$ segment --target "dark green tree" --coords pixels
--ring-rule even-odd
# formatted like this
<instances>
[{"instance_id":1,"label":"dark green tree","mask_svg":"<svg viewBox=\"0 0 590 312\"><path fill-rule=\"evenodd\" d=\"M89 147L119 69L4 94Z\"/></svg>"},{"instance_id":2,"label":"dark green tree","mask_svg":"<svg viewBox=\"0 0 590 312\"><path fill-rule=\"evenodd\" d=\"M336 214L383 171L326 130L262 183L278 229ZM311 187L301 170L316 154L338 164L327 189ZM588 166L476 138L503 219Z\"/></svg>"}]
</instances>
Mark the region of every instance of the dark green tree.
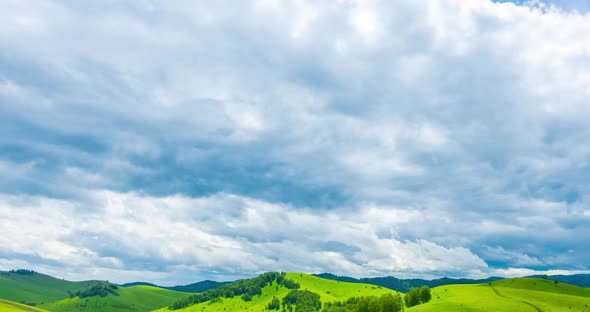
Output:
<instances>
[{"instance_id":1,"label":"dark green tree","mask_svg":"<svg viewBox=\"0 0 590 312\"><path fill-rule=\"evenodd\" d=\"M406 306L409 307L415 306L420 304L421 302L420 296L420 292L419 288L411 288L404 298Z\"/></svg>"},{"instance_id":2,"label":"dark green tree","mask_svg":"<svg viewBox=\"0 0 590 312\"><path fill-rule=\"evenodd\" d=\"M420 289L420 302L423 303L429 302L431 299L431 293L429 287L424 285Z\"/></svg>"},{"instance_id":3,"label":"dark green tree","mask_svg":"<svg viewBox=\"0 0 590 312\"><path fill-rule=\"evenodd\" d=\"M275 297L273 297L272 301L267 305L267 309L270 310L280 310L281 304L280 306L280 301Z\"/></svg>"}]
</instances>

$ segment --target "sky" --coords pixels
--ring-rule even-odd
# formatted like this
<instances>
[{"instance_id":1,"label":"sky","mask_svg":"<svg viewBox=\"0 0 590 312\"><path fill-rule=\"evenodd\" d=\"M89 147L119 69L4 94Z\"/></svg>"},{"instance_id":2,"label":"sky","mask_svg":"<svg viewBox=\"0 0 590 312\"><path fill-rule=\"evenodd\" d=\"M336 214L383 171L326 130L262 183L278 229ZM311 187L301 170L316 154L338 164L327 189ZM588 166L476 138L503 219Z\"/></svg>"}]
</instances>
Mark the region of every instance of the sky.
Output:
<instances>
[{"instance_id":1,"label":"sky","mask_svg":"<svg viewBox=\"0 0 590 312\"><path fill-rule=\"evenodd\" d=\"M184 284L206 279L230 280L270 271L328 272L355 277L390 276L405 278L520 276L541 272L574 274L590 271L590 143L590 15L587 2L494 2L486 0L306 1L101 1L93 2L4 0L0 6L0 270L26 268L72 280L99 279L117 282L146 281L167 285Z\"/></svg>"}]
</instances>

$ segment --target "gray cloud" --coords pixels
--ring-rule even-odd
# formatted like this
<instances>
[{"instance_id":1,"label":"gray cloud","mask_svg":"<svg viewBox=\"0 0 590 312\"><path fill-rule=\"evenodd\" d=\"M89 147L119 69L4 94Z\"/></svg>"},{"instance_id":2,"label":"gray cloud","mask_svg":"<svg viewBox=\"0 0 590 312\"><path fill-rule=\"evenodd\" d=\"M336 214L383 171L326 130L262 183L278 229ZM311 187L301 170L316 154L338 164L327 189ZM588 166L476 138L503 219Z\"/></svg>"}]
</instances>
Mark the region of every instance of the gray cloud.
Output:
<instances>
[{"instance_id":1,"label":"gray cloud","mask_svg":"<svg viewBox=\"0 0 590 312\"><path fill-rule=\"evenodd\" d=\"M417 5L414 1L317 3L258 1L238 5L140 2L81 6L59 2L6 2L0 21L0 125L0 165L3 214L21 212L6 224L12 233L0 244L1 258L6 263L76 267L80 272L98 267L97 272L152 272L155 279L164 278L157 272L190 271L199 276L231 276L272 269L331 271L361 275L479 274L553 269L586 270L590 256L581 237L588 236L588 162L590 150L583 142L589 133L590 57L590 21L587 15L536 5L450 0ZM81 216L73 225L47 209L91 218L86 225ZM171 232L155 238L161 213ZM39 228L38 239L29 239L17 230L21 228ZM104 197L122 201L120 211L110 211ZM58 224L70 232L46 236ZM46 210L49 224L33 217ZM324 226L331 220L340 230ZM21 207L13 200L26 200ZM196 239L203 245L188 244Z\"/></svg>"}]
</instances>

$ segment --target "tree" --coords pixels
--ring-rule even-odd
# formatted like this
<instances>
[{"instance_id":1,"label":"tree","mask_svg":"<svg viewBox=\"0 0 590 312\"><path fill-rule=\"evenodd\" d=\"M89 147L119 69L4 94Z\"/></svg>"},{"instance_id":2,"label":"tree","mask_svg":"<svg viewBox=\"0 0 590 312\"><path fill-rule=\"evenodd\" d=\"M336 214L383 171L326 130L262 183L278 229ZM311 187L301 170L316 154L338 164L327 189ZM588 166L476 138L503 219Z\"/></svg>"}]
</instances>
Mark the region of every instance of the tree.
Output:
<instances>
[{"instance_id":1,"label":"tree","mask_svg":"<svg viewBox=\"0 0 590 312\"><path fill-rule=\"evenodd\" d=\"M280 301L275 297L273 297L272 301L267 305L267 309L270 310L280 310Z\"/></svg>"},{"instance_id":2,"label":"tree","mask_svg":"<svg viewBox=\"0 0 590 312\"><path fill-rule=\"evenodd\" d=\"M411 288L409 292L406 294L404 299L405 301L406 306L409 307L415 306L420 304L420 290L417 288Z\"/></svg>"},{"instance_id":3,"label":"tree","mask_svg":"<svg viewBox=\"0 0 590 312\"><path fill-rule=\"evenodd\" d=\"M547 274L543 274L541 277L542 279L547 280L548 279L548 275Z\"/></svg>"},{"instance_id":4,"label":"tree","mask_svg":"<svg viewBox=\"0 0 590 312\"><path fill-rule=\"evenodd\" d=\"M430 301L431 299L431 294L430 290L428 286L425 285L420 288L420 299L421 303L425 303Z\"/></svg>"}]
</instances>

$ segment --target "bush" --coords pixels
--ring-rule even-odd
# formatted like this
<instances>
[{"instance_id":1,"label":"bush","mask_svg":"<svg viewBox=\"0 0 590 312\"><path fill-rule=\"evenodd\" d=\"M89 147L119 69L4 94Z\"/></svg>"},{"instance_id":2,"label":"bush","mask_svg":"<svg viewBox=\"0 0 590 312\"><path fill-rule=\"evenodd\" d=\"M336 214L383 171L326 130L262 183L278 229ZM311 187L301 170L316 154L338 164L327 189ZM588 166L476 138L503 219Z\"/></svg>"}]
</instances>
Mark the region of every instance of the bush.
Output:
<instances>
[{"instance_id":1,"label":"bush","mask_svg":"<svg viewBox=\"0 0 590 312\"><path fill-rule=\"evenodd\" d=\"M268 304L266 308L269 310L280 310L280 301L275 297L273 297L272 301Z\"/></svg>"},{"instance_id":2,"label":"bush","mask_svg":"<svg viewBox=\"0 0 590 312\"><path fill-rule=\"evenodd\" d=\"M93 286L90 288L83 291L78 291L73 295L82 298L97 296L104 297L110 294L116 296L120 295L117 292L118 286L116 285L105 282L103 282ZM72 295L70 292L70 298Z\"/></svg>"}]
</instances>

